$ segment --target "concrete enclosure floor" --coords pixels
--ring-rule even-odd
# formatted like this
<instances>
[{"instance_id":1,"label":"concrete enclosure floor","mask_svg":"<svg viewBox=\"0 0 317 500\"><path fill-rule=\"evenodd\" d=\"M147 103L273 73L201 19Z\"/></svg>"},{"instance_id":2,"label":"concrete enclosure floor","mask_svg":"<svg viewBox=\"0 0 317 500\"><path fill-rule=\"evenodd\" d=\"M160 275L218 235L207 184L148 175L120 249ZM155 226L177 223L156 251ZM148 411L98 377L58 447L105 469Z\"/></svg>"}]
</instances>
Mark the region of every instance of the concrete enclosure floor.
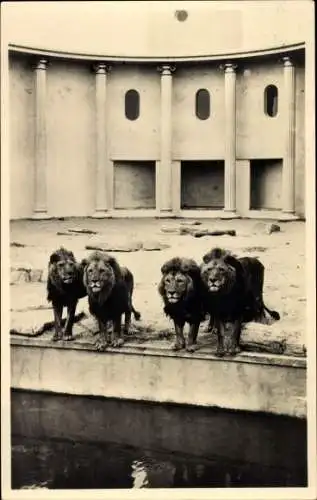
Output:
<instances>
[{"instance_id":1,"label":"concrete enclosure floor","mask_svg":"<svg viewBox=\"0 0 317 500\"><path fill-rule=\"evenodd\" d=\"M120 251L113 253L120 263L129 267L135 275L135 286L134 299L135 307L142 312L142 321L170 328L172 324L163 316L162 303L157 291L157 286L160 279L160 267L168 259L176 255L191 257L200 263L205 252L218 245L230 250L239 256L257 256L265 266L264 300L268 307L278 310L281 315L281 321L277 324L292 338L305 343L306 294L305 289L305 223L299 221L288 223L279 223L280 231L269 234L266 229L272 222L251 220L222 220L208 219L200 220L201 224L197 229L207 228L213 230L236 229L236 236L204 236L198 239L189 234L183 235L161 231L180 227L186 220L130 219L73 219L37 221L24 220L12 221L10 225L11 254L11 277L13 271L22 268L44 270L41 282L17 281L10 286L11 310L14 317L14 311L32 309L38 304L47 305L46 298L45 277L49 256L54 250L62 245L74 251L76 258L81 259L91 252L84 247L89 245L118 247L122 249L128 245L139 242L154 248L158 243L169 247L156 251L147 251L143 248L137 251L125 252ZM91 230L98 234L66 233L73 228Z\"/></svg>"}]
</instances>

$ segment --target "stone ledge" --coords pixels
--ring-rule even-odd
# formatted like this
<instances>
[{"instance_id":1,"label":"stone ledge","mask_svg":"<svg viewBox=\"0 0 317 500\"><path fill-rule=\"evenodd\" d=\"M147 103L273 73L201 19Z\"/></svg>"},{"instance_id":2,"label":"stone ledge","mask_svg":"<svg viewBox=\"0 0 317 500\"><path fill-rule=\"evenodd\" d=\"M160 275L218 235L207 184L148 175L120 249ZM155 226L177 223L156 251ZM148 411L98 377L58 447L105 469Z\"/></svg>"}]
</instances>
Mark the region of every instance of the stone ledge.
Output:
<instances>
[{"instance_id":1,"label":"stone ledge","mask_svg":"<svg viewBox=\"0 0 317 500\"><path fill-rule=\"evenodd\" d=\"M170 343L166 341L148 340L140 344L132 340L126 340L124 345L119 348L108 347L105 352L100 353L95 350L93 343L87 341L87 339L80 342L76 341L64 341L54 342L50 340L48 336L36 337L27 339L17 335L11 334L10 339L11 345L26 346L36 348L68 349L78 351L88 351L99 355L114 354L146 355L151 356L162 356L172 358L211 360L219 362L240 363L251 363L265 365L290 367L306 369L306 359L302 358L267 353L243 352L234 357L226 357L220 358L215 355L215 349L207 345L201 345L199 350L193 353L189 353L184 350L180 351L174 351L170 349Z\"/></svg>"},{"instance_id":2,"label":"stone ledge","mask_svg":"<svg viewBox=\"0 0 317 500\"><path fill-rule=\"evenodd\" d=\"M165 347L157 348L138 346L124 346L119 349L112 349L102 353L94 351L91 347L74 343L60 342L53 344L39 338L32 339L11 338L11 387L17 389L64 394L101 397L163 403L173 403L254 412L261 412L302 418L306 418L306 371L305 360L292 360L284 356L265 356L260 354L240 355L233 359L225 358L219 359L209 352L175 353Z\"/></svg>"}]
</instances>

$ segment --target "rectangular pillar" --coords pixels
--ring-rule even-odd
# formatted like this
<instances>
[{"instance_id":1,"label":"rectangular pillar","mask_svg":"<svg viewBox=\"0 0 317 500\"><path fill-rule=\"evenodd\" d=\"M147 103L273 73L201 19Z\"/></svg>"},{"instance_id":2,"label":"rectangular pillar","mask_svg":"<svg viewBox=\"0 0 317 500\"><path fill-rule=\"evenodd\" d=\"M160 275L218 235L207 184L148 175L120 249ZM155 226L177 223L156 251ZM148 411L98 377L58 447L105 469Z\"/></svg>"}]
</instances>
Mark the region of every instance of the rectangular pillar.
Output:
<instances>
[{"instance_id":1,"label":"rectangular pillar","mask_svg":"<svg viewBox=\"0 0 317 500\"><path fill-rule=\"evenodd\" d=\"M48 218L47 211L47 155L46 104L46 78L47 60L43 59L40 59L35 66L35 147L34 198L33 219L43 219Z\"/></svg>"},{"instance_id":2,"label":"rectangular pillar","mask_svg":"<svg viewBox=\"0 0 317 500\"><path fill-rule=\"evenodd\" d=\"M160 142L160 161L158 164L159 171L158 172L158 210L162 213L172 213L172 73L175 68L169 65L164 65L158 68L161 74L161 103L160 126L161 133Z\"/></svg>"},{"instance_id":3,"label":"rectangular pillar","mask_svg":"<svg viewBox=\"0 0 317 500\"><path fill-rule=\"evenodd\" d=\"M283 161L283 203L282 208L283 212L286 216L290 215L294 215L295 207L295 107L296 103L295 84L295 69L290 57L283 57L284 69L284 90L285 100L284 104L285 116L285 151Z\"/></svg>"},{"instance_id":4,"label":"rectangular pillar","mask_svg":"<svg viewBox=\"0 0 317 500\"><path fill-rule=\"evenodd\" d=\"M95 218L102 218L107 216L107 212L109 208L109 187L108 185L111 180L108 174L109 164L107 156L107 135L106 104L107 71L109 71L109 67L104 63L100 63L95 66L96 80L95 95L96 115L96 159L95 210L93 216Z\"/></svg>"},{"instance_id":5,"label":"rectangular pillar","mask_svg":"<svg viewBox=\"0 0 317 500\"><path fill-rule=\"evenodd\" d=\"M235 70L237 66L231 63L227 63L223 66L225 75L225 202L224 211L230 215L235 216L236 206L236 75Z\"/></svg>"}]
</instances>

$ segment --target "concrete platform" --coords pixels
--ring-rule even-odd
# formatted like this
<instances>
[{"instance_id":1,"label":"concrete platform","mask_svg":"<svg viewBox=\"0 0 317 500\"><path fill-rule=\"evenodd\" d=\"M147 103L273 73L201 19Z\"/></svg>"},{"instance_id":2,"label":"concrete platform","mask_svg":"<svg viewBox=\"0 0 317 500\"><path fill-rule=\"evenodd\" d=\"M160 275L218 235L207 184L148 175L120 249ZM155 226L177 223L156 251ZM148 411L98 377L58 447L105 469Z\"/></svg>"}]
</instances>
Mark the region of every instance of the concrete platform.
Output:
<instances>
[{"instance_id":1,"label":"concrete platform","mask_svg":"<svg viewBox=\"0 0 317 500\"><path fill-rule=\"evenodd\" d=\"M110 348L102 353L96 351L93 346L86 341L52 343L46 335L36 338L22 338L11 334L11 387L15 389L50 392L61 394L92 396L164 403L175 403L235 410L241 410L306 418L306 359L296 357L258 353L242 353L234 358L216 358L213 347L201 346L198 352L190 354L183 351L175 353L170 348L170 342L166 340L146 341L142 342L128 341L120 349Z\"/></svg>"}]
</instances>

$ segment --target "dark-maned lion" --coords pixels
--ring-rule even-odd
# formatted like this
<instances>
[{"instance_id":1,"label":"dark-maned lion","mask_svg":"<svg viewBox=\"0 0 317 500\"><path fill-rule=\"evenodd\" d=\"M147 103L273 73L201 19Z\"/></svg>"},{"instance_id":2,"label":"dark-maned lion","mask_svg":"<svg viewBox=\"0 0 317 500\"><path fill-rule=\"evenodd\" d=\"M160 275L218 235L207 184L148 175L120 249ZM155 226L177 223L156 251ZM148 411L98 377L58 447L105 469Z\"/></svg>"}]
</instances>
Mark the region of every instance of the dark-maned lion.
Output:
<instances>
[{"instance_id":1,"label":"dark-maned lion","mask_svg":"<svg viewBox=\"0 0 317 500\"><path fill-rule=\"evenodd\" d=\"M121 330L121 323L122 315L125 314L124 333L128 334L131 320L131 313L133 313L136 320L140 319L140 313L133 308L132 301L132 297L134 285L134 281L132 273L126 267L120 267L116 259L108 254L96 251L92 253L89 257L82 262L84 266L84 282L88 295L89 309L91 314L96 317L99 327L99 336L96 343L97 350L104 350L109 344L115 347L122 346L124 342ZM110 321L113 326L110 336L107 326Z\"/></svg>"},{"instance_id":2,"label":"dark-maned lion","mask_svg":"<svg viewBox=\"0 0 317 500\"><path fill-rule=\"evenodd\" d=\"M273 319L280 320L279 312L268 309L265 305L263 299L264 266L258 259L250 257L237 258L227 251L217 247L205 255L201 267L201 276L205 289L204 308L210 315L210 320L216 330L218 337L217 355L221 357L225 354L234 355L240 351L239 343L242 323L252 321L266 322L265 311L267 311Z\"/></svg>"},{"instance_id":3,"label":"dark-maned lion","mask_svg":"<svg viewBox=\"0 0 317 500\"><path fill-rule=\"evenodd\" d=\"M77 304L79 299L87 295L83 282L83 269L81 265L75 261L74 253L62 247L52 253L50 257L48 267L47 290L47 300L52 303L54 314L54 322L55 332L52 340L73 340L72 332ZM62 316L64 307L67 307L67 318L64 332L62 329Z\"/></svg>"},{"instance_id":4,"label":"dark-maned lion","mask_svg":"<svg viewBox=\"0 0 317 500\"><path fill-rule=\"evenodd\" d=\"M173 320L176 334L176 341L172 348L175 350L180 350L186 346L186 350L190 352L194 351L200 324L204 317L202 306L202 285L199 266L191 259L175 257L165 263L161 269L162 277L158 289L159 293L163 299L165 314ZM183 331L186 321L190 327L187 343L186 344Z\"/></svg>"}]
</instances>

